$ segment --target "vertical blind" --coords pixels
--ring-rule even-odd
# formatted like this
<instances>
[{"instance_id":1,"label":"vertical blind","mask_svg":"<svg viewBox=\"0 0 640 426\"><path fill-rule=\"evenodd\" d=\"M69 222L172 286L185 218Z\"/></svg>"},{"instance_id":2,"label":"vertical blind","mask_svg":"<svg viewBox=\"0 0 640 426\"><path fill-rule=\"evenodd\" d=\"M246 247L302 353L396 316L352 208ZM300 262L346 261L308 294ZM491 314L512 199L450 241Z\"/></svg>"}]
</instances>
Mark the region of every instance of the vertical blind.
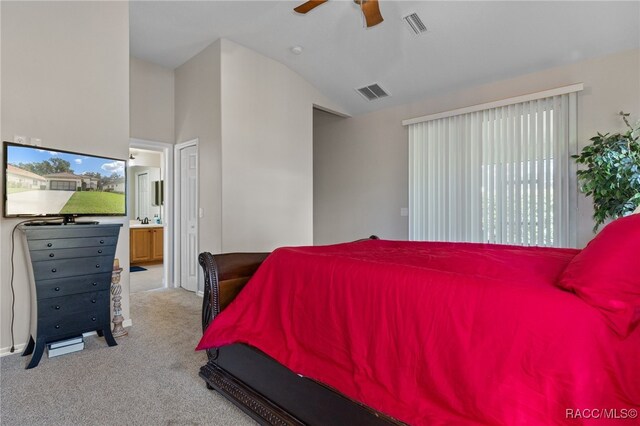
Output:
<instances>
[{"instance_id":1,"label":"vertical blind","mask_svg":"<svg viewBox=\"0 0 640 426\"><path fill-rule=\"evenodd\" d=\"M570 156L576 152L576 118L577 96L574 92L409 124L409 238L414 240L478 242L525 245L574 247L576 243L575 214L577 199L577 186L574 167Z\"/></svg>"}]
</instances>

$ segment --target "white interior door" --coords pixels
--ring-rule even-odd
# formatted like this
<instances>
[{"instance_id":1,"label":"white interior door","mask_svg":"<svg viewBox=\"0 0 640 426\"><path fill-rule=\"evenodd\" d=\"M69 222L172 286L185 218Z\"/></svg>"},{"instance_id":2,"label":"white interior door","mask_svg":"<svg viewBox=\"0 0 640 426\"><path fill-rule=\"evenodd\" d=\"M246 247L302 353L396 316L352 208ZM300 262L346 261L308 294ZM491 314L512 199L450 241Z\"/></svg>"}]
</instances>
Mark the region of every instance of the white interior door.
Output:
<instances>
[{"instance_id":1,"label":"white interior door","mask_svg":"<svg viewBox=\"0 0 640 426\"><path fill-rule=\"evenodd\" d=\"M180 203L179 207L180 227L180 285L187 290L197 292L198 280L198 199L198 156L197 145L191 145L179 150L180 172L179 182L180 190Z\"/></svg>"},{"instance_id":2,"label":"white interior door","mask_svg":"<svg viewBox=\"0 0 640 426\"><path fill-rule=\"evenodd\" d=\"M137 201L136 210L137 216L141 219L149 218L150 195L149 174L145 172L137 175L137 186L136 190L137 198L136 196Z\"/></svg>"}]
</instances>

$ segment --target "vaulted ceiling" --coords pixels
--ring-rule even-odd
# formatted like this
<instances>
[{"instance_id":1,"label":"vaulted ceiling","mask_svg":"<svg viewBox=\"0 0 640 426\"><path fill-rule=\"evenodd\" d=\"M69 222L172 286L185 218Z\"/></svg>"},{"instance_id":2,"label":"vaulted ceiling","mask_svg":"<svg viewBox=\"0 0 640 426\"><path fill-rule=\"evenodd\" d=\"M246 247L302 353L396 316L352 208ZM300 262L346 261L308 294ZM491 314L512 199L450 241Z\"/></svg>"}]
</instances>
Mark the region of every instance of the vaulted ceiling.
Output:
<instances>
[{"instance_id":1,"label":"vaulted ceiling","mask_svg":"<svg viewBox=\"0 0 640 426\"><path fill-rule=\"evenodd\" d=\"M409 102L467 87L507 78L615 52L640 47L640 2L520 1L401 1L379 0L384 23L368 29L364 27L362 15L353 1L332 0L303 16L291 10L303 1L130 1L130 38L132 55L171 68L179 66L218 38L227 38L281 62L297 72L332 100L354 115ZM391 93L391 97L368 102L353 89L377 82ZM416 11L429 31L418 36L412 33L402 17ZM300 45L304 50L298 56L290 50Z\"/></svg>"}]
</instances>

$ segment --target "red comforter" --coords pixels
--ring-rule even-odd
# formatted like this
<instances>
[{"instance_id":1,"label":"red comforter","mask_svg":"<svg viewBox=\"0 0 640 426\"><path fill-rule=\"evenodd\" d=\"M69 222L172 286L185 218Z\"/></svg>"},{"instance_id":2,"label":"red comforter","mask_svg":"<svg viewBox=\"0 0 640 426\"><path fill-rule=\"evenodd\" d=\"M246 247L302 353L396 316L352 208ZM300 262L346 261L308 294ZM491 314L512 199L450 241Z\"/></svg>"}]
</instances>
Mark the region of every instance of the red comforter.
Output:
<instances>
[{"instance_id":1,"label":"red comforter","mask_svg":"<svg viewBox=\"0 0 640 426\"><path fill-rule=\"evenodd\" d=\"M398 419L415 425L471 424L528 425L581 424L570 416L594 416L591 411L576 410L616 409L607 413L627 417L640 407L640 329L623 340L607 327L599 312L574 295L552 285L578 250L515 247L478 244L426 243L371 240L330 246L282 248L272 252L234 302L214 320L201 340L198 350L241 341L260 349L295 372L327 384L350 397Z\"/></svg>"}]
</instances>

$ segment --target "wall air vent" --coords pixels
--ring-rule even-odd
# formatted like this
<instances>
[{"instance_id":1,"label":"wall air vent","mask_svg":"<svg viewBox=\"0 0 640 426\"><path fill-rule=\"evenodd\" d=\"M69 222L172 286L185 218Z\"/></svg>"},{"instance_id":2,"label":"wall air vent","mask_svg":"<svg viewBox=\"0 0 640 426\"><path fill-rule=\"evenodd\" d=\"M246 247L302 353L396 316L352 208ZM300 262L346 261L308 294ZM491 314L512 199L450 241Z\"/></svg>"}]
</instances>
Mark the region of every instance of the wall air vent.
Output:
<instances>
[{"instance_id":1,"label":"wall air vent","mask_svg":"<svg viewBox=\"0 0 640 426\"><path fill-rule=\"evenodd\" d=\"M382 88L379 84L376 83L371 85L356 89L356 91L360 93L363 97L369 101L377 100L378 99L388 97L389 93Z\"/></svg>"},{"instance_id":2,"label":"wall air vent","mask_svg":"<svg viewBox=\"0 0 640 426\"><path fill-rule=\"evenodd\" d=\"M410 28L413 33L417 35L427 32L427 29L420 17L415 13L411 13L403 18Z\"/></svg>"}]
</instances>

